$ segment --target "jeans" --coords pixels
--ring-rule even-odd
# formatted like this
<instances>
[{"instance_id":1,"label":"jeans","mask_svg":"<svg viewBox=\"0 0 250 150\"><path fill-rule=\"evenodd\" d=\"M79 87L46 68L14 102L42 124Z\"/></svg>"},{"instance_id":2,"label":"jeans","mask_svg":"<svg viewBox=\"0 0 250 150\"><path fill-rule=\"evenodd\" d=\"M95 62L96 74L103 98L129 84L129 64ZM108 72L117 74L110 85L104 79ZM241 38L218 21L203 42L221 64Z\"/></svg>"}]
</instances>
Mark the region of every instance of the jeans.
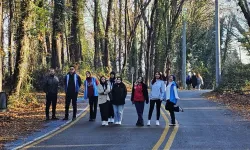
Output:
<instances>
[{"instance_id":1,"label":"jeans","mask_svg":"<svg viewBox=\"0 0 250 150\"><path fill-rule=\"evenodd\" d=\"M90 119L96 119L97 110L98 96L93 96L89 98L90 112Z\"/></svg>"},{"instance_id":2,"label":"jeans","mask_svg":"<svg viewBox=\"0 0 250 150\"><path fill-rule=\"evenodd\" d=\"M69 114L69 107L72 99L73 113L73 118L76 118L77 106L77 99L78 93L66 93L65 109L65 118L68 118Z\"/></svg>"},{"instance_id":3,"label":"jeans","mask_svg":"<svg viewBox=\"0 0 250 150\"><path fill-rule=\"evenodd\" d=\"M49 118L49 111L51 103L52 103L52 118L53 118L57 117L55 116L56 112L57 97L57 93L49 93L47 94L46 95L46 110L45 108L46 112L46 117Z\"/></svg>"},{"instance_id":4,"label":"jeans","mask_svg":"<svg viewBox=\"0 0 250 150\"><path fill-rule=\"evenodd\" d=\"M114 113L114 120L115 122L119 122L122 121L124 106L125 105L113 105Z\"/></svg>"},{"instance_id":5,"label":"jeans","mask_svg":"<svg viewBox=\"0 0 250 150\"><path fill-rule=\"evenodd\" d=\"M142 101L144 102L134 102L137 112L138 118L137 123L143 123L143 118L144 104L146 102Z\"/></svg>"}]
</instances>

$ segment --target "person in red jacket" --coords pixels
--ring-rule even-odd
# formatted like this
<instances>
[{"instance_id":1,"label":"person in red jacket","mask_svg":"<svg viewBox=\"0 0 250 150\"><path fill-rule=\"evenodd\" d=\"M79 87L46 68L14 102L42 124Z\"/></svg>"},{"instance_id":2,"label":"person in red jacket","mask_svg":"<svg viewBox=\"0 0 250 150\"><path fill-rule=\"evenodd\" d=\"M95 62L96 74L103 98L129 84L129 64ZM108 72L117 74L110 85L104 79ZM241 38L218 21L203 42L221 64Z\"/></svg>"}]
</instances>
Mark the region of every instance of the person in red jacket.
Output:
<instances>
[{"instance_id":1,"label":"person in red jacket","mask_svg":"<svg viewBox=\"0 0 250 150\"><path fill-rule=\"evenodd\" d=\"M145 101L147 105L149 103L149 99L147 85L143 83L143 79L142 77L138 77L137 81L133 84L131 99L132 103L135 104L136 109L137 111L138 119L136 125L137 126L144 126L143 115Z\"/></svg>"}]
</instances>

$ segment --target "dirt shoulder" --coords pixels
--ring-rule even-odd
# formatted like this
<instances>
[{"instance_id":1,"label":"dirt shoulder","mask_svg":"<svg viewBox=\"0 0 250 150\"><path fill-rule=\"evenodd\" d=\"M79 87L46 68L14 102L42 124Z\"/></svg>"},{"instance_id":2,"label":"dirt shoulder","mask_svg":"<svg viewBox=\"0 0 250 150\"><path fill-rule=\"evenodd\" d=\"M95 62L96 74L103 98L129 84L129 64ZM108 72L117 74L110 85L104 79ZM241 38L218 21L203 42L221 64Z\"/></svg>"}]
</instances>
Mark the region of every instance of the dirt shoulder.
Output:
<instances>
[{"instance_id":1,"label":"dirt shoulder","mask_svg":"<svg viewBox=\"0 0 250 150\"><path fill-rule=\"evenodd\" d=\"M39 131L44 128L45 128L45 124L49 122L45 120L45 100L44 95L39 94L39 105L35 105L37 107L29 106L26 108L17 109L9 110L6 112L0 112L0 149L4 149L4 144L27 136L34 132ZM57 116L59 119L63 119L65 111L64 110L65 102L65 98L64 94L60 94L58 97L57 110ZM50 118L51 116L51 107L50 109ZM79 104L78 107L79 109Z\"/></svg>"},{"instance_id":2,"label":"dirt shoulder","mask_svg":"<svg viewBox=\"0 0 250 150\"><path fill-rule=\"evenodd\" d=\"M214 92L210 92L203 95L204 96L210 100L214 101L215 102L221 103L225 105L231 110L236 113L243 116L245 118L249 120L250 120L250 93L242 93L228 92L220 93Z\"/></svg>"}]
</instances>

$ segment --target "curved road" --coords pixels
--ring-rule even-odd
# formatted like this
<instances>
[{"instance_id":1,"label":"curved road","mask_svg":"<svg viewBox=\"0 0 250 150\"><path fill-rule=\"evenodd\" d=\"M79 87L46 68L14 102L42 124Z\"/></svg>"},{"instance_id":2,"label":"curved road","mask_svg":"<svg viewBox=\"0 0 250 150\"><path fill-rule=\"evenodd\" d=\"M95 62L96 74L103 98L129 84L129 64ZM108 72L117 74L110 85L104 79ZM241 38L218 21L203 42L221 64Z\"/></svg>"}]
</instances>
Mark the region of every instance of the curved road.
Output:
<instances>
[{"instance_id":1,"label":"curved road","mask_svg":"<svg viewBox=\"0 0 250 150\"><path fill-rule=\"evenodd\" d=\"M173 127L169 127L169 115L163 108L161 111L160 126L155 126L155 110L152 119L151 126L137 127L135 125L137 117L134 105L131 104L130 99L130 95L128 96L124 111L124 115L122 125L112 125L105 127L101 125L99 110L98 111L96 122L89 122L88 119L89 114L87 112L79 118L74 123L47 137L24 148L27 149L55 149L98 150L139 150L162 149L190 150L217 149L233 150L250 149L250 122L243 119L227 109L223 106L205 99L199 95L207 91L180 91L180 97L183 99L178 102L184 109L184 113L176 113L176 118L179 124L178 126ZM144 119L146 124L149 107L147 104L144 111Z\"/></svg>"}]
</instances>

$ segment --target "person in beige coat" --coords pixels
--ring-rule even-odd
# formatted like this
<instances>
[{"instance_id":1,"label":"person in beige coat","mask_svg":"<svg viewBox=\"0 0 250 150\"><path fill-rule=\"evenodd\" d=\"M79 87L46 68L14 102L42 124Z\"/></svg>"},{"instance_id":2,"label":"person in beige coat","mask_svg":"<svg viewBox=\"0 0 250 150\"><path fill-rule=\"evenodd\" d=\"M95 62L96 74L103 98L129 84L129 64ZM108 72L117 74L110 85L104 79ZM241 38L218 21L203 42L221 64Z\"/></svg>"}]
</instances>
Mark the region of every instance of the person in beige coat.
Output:
<instances>
[{"instance_id":1,"label":"person in beige coat","mask_svg":"<svg viewBox=\"0 0 250 150\"><path fill-rule=\"evenodd\" d=\"M106 80L106 79L103 75L100 79L100 84L98 86L98 92L99 94L98 99L98 103L100 108L100 112L102 121L102 125L105 126L109 125L108 124L109 107L110 99L108 94L110 91L110 86Z\"/></svg>"}]
</instances>

